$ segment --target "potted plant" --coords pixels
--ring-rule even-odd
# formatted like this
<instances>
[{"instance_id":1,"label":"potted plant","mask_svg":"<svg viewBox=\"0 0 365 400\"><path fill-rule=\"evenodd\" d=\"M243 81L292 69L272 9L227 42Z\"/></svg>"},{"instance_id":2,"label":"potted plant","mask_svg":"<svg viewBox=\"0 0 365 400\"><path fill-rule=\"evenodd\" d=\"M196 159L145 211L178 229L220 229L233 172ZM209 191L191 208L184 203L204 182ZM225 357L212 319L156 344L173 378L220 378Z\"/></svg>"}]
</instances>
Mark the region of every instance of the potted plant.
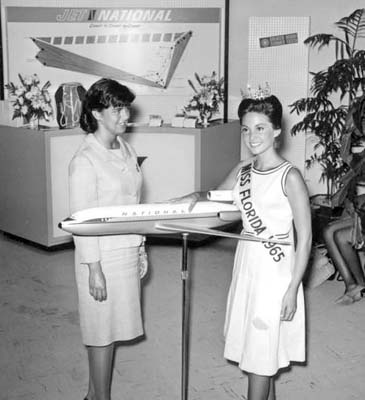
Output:
<instances>
[{"instance_id":1,"label":"potted plant","mask_svg":"<svg viewBox=\"0 0 365 400\"><path fill-rule=\"evenodd\" d=\"M9 93L10 99L14 110L12 119L19 118L23 118L23 123L31 128L39 129L40 125L40 120L43 119L47 121L53 116L53 111L51 103L51 99L48 90L51 84L48 80L41 88L39 77L35 74L28 76L18 75L21 84L16 85L11 82L5 86Z\"/></svg>"},{"instance_id":2,"label":"potted plant","mask_svg":"<svg viewBox=\"0 0 365 400\"><path fill-rule=\"evenodd\" d=\"M201 77L195 72L195 78L199 86L196 87L191 80L188 80L189 86L193 89L194 93L187 106L184 107L184 112L189 115L197 117L199 123L205 127L209 125L210 118L219 111L219 106L224 100L224 78L218 78L216 72L213 71L211 76L203 76Z\"/></svg>"},{"instance_id":3,"label":"potted plant","mask_svg":"<svg viewBox=\"0 0 365 400\"><path fill-rule=\"evenodd\" d=\"M359 101L365 93L365 50L358 48L358 39L365 36L365 9L357 9L347 17L343 17L334 24L342 33L342 37L323 33L310 36L303 42L311 47L320 50L326 46L333 45L335 58L334 62L324 70L317 72L311 72L312 77L309 97L299 99L290 105L292 113L305 114L302 120L293 126L291 130L292 135L312 132L318 139L315 149L315 153L306 161L306 167L310 167L317 163L322 167L321 181L326 182L327 191L326 195L329 200L339 187L340 179L349 169L349 159L344 158L344 146L349 148L352 142L357 140L351 121L353 114L359 108Z\"/></svg>"}]
</instances>

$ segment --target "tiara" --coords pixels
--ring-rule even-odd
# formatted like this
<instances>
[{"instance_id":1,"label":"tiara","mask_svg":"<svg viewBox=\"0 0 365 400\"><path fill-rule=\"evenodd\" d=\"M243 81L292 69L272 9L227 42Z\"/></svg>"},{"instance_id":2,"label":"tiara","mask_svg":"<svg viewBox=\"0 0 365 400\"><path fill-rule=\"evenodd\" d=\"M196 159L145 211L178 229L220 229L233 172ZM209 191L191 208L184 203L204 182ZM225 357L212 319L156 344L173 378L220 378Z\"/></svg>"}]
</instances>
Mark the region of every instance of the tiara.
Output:
<instances>
[{"instance_id":1,"label":"tiara","mask_svg":"<svg viewBox=\"0 0 365 400\"><path fill-rule=\"evenodd\" d=\"M263 88L260 84L256 89L253 89L248 83L247 88L247 93L245 93L241 90L242 97L245 98L250 98L254 100L263 100L271 95L271 89L268 83L269 82L266 82L264 87Z\"/></svg>"}]
</instances>

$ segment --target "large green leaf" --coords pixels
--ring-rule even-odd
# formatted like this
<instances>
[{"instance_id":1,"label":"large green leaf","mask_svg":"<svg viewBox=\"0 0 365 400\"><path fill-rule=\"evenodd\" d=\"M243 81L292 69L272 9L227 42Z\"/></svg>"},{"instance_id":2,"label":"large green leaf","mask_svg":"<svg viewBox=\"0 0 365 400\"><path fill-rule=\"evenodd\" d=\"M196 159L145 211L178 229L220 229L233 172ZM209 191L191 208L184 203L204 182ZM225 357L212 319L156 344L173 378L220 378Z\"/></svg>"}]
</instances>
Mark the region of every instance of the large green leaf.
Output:
<instances>
[{"instance_id":1,"label":"large green leaf","mask_svg":"<svg viewBox=\"0 0 365 400\"><path fill-rule=\"evenodd\" d=\"M343 32L346 38L342 39L331 34L326 34L322 33L313 35L308 38L303 42L313 48L318 48L318 50L333 43L335 44L336 59L344 59L346 53L347 57L352 57L353 53L356 49L356 43L358 38L365 38L365 9L357 9L350 15L342 18L334 24ZM350 42L350 36L352 39Z\"/></svg>"},{"instance_id":2,"label":"large green leaf","mask_svg":"<svg viewBox=\"0 0 365 400\"><path fill-rule=\"evenodd\" d=\"M324 46L328 46L332 43L334 43L336 52L336 58L344 58L345 52L349 56L351 53L352 48L347 41L335 36L331 34L327 34L319 33L321 34L316 34L309 37L305 39L304 44L308 45L309 47L314 48L318 47L318 50L321 50Z\"/></svg>"},{"instance_id":3,"label":"large green leaf","mask_svg":"<svg viewBox=\"0 0 365 400\"><path fill-rule=\"evenodd\" d=\"M321 98L317 96L318 97L312 97L302 98L296 101L290 105L289 106L291 109L291 113L295 112L299 114L303 112L308 112L317 111L320 109L326 110L330 110L334 109L334 107L332 103L329 99L325 97Z\"/></svg>"},{"instance_id":4,"label":"large green leaf","mask_svg":"<svg viewBox=\"0 0 365 400\"><path fill-rule=\"evenodd\" d=\"M342 59L338 60L331 66L326 69L328 70L320 71L312 76L311 91L312 94L321 98L327 97L333 93L339 92L341 97L341 102L347 94L349 97L349 103L356 95L357 90L359 87L359 78L360 82L364 76L364 69L365 65L362 61L351 58L352 59Z\"/></svg>"},{"instance_id":5,"label":"large green leaf","mask_svg":"<svg viewBox=\"0 0 365 400\"><path fill-rule=\"evenodd\" d=\"M336 26L347 34L354 38L356 42L356 38L365 38L365 9L356 9L353 13L346 17L341 18L338 22L335 23Z\"/></svg>"}]
</instances>

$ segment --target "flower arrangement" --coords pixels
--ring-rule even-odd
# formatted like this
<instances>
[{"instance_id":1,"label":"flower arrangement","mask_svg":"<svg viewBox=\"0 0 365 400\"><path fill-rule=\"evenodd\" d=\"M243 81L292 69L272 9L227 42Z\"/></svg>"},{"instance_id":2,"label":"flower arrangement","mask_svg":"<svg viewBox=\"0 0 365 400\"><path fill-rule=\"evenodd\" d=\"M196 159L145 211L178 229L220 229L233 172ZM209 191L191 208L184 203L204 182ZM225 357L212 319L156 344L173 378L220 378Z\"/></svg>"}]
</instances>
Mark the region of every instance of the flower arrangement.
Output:
<instances>
[{"instance_id":1,"label":"flower arrangement","mask_svg":"<svg viewBox=\"0 0 365 400\"><path fill-rule=\"evenodd\" d=\"M195 93L188 103L184 108L185 113L196 115L198 118L198 122L206 126L207 126L210 118L219 111L220 103L224 101L224 79L222 78L218 79L216 72L213 71L211 76L203 76L201 77L195 72L195 78L201 88L196 88L191 80L187 81Z\"/></svg>"},{"instance_id":2,"label":"flower arrangement","mask_svg":"<svg viewBox=\"0 0 365 400\"><path fill-rule=\"evenodd\" d=\"M49 122L49 118L53 115L53 109L51 103L51 99L48 90L51 84L48 80L41 88L40 85L40 81L37 75L25 76L18 74L21 85L15 85L11 82L5 85L6 88L9 92L14 111L12 119L19 118L23 118L23 122L26 124L30 124L35 121L37 122L37 127L39 127L39 120L43 119Z\"/></svg>"}]
</instances>

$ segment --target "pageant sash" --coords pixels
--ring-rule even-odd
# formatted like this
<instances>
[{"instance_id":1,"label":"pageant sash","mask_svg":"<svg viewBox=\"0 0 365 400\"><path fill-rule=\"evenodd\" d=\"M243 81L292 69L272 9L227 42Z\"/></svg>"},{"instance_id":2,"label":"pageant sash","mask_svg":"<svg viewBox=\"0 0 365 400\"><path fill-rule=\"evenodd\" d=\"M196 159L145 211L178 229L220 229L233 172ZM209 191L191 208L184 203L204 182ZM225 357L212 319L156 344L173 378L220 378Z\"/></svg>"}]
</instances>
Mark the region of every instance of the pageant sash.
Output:
<instances>
[{"instance_id":1,"label":"pageant sash","mask_svg":"<svg viewBox=\"0 0 365 400\"><path fill-rule=\"evenodd\" d=\"M274 262L278 262L286 257L284 249L280 244L270 242L270 239L284 238L280 235L275 235L271 232L254 203L252 199L251 192L252 162L242 167L238 174L239 199L243 210L242 211L249 226L246 231L253 233L258 237L268 240L261 242L261 244L272 258Z\"/></svg>"}]
</instances>

